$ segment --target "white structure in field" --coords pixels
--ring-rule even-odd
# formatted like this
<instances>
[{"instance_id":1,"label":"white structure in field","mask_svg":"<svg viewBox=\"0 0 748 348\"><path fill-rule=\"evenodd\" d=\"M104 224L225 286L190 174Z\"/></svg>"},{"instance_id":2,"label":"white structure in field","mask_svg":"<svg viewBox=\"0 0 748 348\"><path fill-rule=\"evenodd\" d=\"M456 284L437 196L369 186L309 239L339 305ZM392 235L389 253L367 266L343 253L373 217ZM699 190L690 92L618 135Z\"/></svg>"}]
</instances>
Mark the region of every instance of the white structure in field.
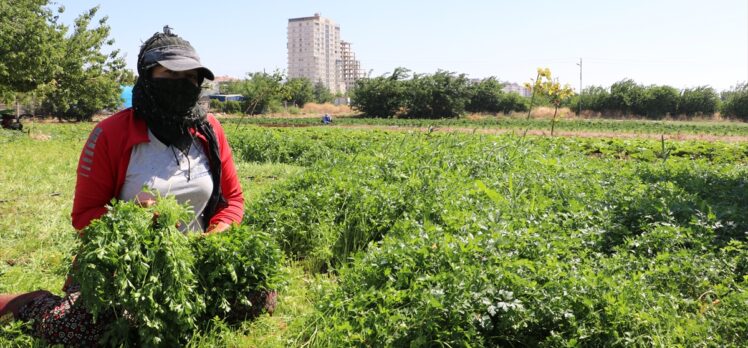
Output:
<instances>
[{"instance_id":1,"label":"white structure in field","mask_svg":"<svg viewBox=\"0 0 748 348\"><path fill-rule=\"evenodd\" d=\"M520 85L516 83L508 83L501 89L505 92L510 93L516 93L524 97L530 97L532 94L532 92L524 86Z\"/></svg>"},{"instance_id":2,"label":"white structure in field","mask_svg":"<svg viewBox=\"0 0 748 348\"><path fill-rule=\"evenodd\" d=\"M288 20L287 36L288 64L288 78L306 77L314 84L321 83L334 93L345 93L361 75L360 63L355 59L355 55L351 49L351 44L340 40L340 27L333 21L327 18L322 17L317 13L311 17L292 18Z\"/></svg>"}]
</instances>

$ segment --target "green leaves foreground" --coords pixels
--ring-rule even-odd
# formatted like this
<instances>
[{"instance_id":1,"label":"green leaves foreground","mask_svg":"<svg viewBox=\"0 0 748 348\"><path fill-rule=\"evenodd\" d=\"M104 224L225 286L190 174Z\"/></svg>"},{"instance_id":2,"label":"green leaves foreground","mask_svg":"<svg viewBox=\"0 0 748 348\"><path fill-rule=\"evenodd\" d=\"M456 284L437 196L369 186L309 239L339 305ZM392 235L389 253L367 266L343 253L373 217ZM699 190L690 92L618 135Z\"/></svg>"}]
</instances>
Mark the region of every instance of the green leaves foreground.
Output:
<instances>
[{"instance_id":1,"label":"green leaves foreground","mask_svg":"<svg viewBox=\"0 0 748 348\"><path fill-rule=\"evenodd\" d=\"M116 202L107 214L84 230L76 267L73 272L74 281L81 286L81 301L97 320L108 320L109 324L103 340L110 345L177 346L187 341L194 331L206 325L212 317L240 319L258 315L262 306L256 294L276 288L280 280L281 253L269 235L238 226L222 233L204 237L187 237L174 226L179 221L188 221L189 213L172 198L163 198L153 207L143 208L132 202Z\"/></svg>"}]
</instances>

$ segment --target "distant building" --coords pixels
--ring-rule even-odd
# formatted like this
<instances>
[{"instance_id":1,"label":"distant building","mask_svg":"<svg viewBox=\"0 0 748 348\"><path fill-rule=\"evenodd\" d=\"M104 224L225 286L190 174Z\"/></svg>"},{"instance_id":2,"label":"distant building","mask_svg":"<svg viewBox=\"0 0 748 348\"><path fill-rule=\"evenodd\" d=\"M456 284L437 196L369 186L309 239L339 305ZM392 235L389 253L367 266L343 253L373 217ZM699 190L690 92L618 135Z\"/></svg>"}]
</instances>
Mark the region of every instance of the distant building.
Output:
<instances>
[{"instance_id":1,"label":"distant building","mask_svg":"<svg viewBox=\"0 0 748 348\"><path fill-rule=\"evenodd\" d=\"M342 41L340 42L341 50L340 68L342 81L344 83L346 91L354 86L356 80L360 79L362 75L360 64L351 48L351 42Z\"/></svg>"},{"instance_id":2,"label":"distant building","mask_svg":"<svg viewBox=\"0 0 748 348\"><path fill-rule=\"evenodd\" d=\"M205 80L202 86L203 90L202 94L207 95L211 95L220 94L222 85L235 81L239 81L238 79L228 76L215 76L214 80Z\"/></svg>"},{"instance_id":3,"label":"distant building","mask_svg":"<svg viewBox=\"0 0 748 348\"><path fill-rule=\"evenodd\" d=\"M501 91L508 93L516 93L524 97L531 97L532 92L524 86L516 83L502 82L504 86ZM479 78L472 78L468 80L468 84L475 85L480 83L485 79Z\"/></svg>"},{"instance_id":4,"label":"distant building","mask_svg":"<svg viewBox=\"0 0 748 348\"><path fill-rule=\"evenodd\" d=\"M288 65L288 78L308 78L313 84L321 83L334 93L345 93L350 86L360 77L360 65L351 49L351 44L340 40L340 27L330 19L322 17L318 13L311 17L292 18L288 20L287 37Z\"/></svg>"},{"instance_id":5,"label":"distant building","mask_svg":"<svg viewBox=\"0 0 748 348\"><path fill-rule=\"evenodd\" d=\"M513 92L525 97L531 97L532 92L527 88L524 86L520 85L516 83L506 83L504 87L502 89L503 91L509 93Z\"/></svg>"}]
</instances>

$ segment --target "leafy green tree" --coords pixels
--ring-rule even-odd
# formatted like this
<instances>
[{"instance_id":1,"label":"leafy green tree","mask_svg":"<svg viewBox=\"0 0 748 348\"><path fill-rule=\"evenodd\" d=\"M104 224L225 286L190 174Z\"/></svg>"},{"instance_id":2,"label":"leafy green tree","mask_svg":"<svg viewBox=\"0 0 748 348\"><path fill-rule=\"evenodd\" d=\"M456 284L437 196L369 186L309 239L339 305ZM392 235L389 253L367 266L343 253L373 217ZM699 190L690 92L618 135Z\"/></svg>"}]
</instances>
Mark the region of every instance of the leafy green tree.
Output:
<instances>
[{"instance_id":1,"label":"leafy green tree","mask_svg":"<svg viewBox=\"0 0 748 348\"><path fill-rule=\"evenodd\" d=\"M573 95L573 91L569 85L560 86L560 83L553 79L550 70L547 68L538 68L537 78L533 84L526 84L526 87L531 88L533 96L538 95L547 97L548 99L554 107L554 112L551 125L551 135L554 134L557 112L562 103Z\"/></svg>"},{"instance_id":2,"label":"leafy green tree","mask_svg":"<svg viewBox=\"0 0 748 348\"><path fill-rule=\"evenodd\" d=\"M284 85L285 92L285 96L284 100L288 101L299 107L303 107L305 103L313 100L315 96L314 92L314 87L309 79L305 78L294 78L286 81Z\"/></svg>"},{"instance_id":3,"label":"leafy green tree","mask_svg":"<svg viewBox=\"0 0 748 348\"><path fill-rule=\"evenodd\" d=\"M708 86L701 86L693 88L687 88L681 93L678 105L678 113L689 116L702 115L709 115L713 114L718 110L719 104L719 98L714 89Z\"/></svg>"},{"instance_id":4,"label":"leafy green tree","mask_svg":"<svg viewBox=\"0 0 748 348\"><path fill-rule=\"evenodd\" d=\"M314 101L321 104L323 103L332 102L334 97L328 88L321 82L317 82L314 86L314 91L313 89L314 97Z\"/></svg>"},{"instance_id":5,"label":"leafy green tree","mask_svg":"<svg viewBox=\"0 0 748 348\"><path fill-rule=\"evenodd\" d=\"M502 111L502 101L504 93L502 90L504 84L500 82L494 77L490 77L468 87L470 96L470 100L466 106L466 110L472 112L484 112L497 113Z\"/></svg>"},{"instance_id":6,"label":"leafy green tree","mask_svg":"<svg viewBox=\"0 0 748 348\"><path fill-rule=\"evenodd\" d=\"M271 112L273 109L280 108L281 100L283 100L283 86L281 82L285 77L281 72L276 70L271 74L263 72L248 73L246 79L227 84L226 89L228 93L235 94L240 94L245 97L244 113L249 114L255 114Z\"/></svg>"},{"instance_id":7,"label":"leafy green tree","mask_svg":"<svg viewBox=\"0 0 748 348\"><path fill-rule=\"evenodd\" d=\"M652 119L660 119L669 114L675 114L677 110L680 94L679 90L675 89L674 87L662 85L662 86L653 85L645 88L645 94L644 103L642 106L643 114Z\"/></svg>"},{"instance_id":8,"label":"leafy green tree","mask_svg":"<svg viewBox=\"0 0 748 348\"><path fill-rule=\"evenodd\" d=\"M624 79L613 84L610 89L610 105L611 109L619 111L626 115L635 114L644 115L646 110L643 110L644 101L646 97L644 87L640 86L630 79Z\"/></svg>"},{"instance_id":9,"label":"leafy green tree","mask_svg":"<svg viewBox=\"0 0 748 348\"><path fill-rule=\"evenodd\" d=\"M404 67L399 67L394 70L390 76L381 76L373 78L358 79L350 93L351 99L351 106L368 116L384 118L397 116L407 104L407 88L405 79L407 79L410 71Z\"/></svg>"},{"instance_id":10,"label":"leafy green tree","mask_svg":"<svg viewBox=\"0 0 748 348\"><path fill-rule=\"evenodd\" d=\"M54 76L53 80L41 88L45 96L44 109L58 118L73 119L78 121L89 120L96 112L106 109L114 109L122 104L120 85L132 80L133 74L125 69L125 61L119 54L119 50L114 50L109 53L102 52L104 46L112 46L114 41L109 39L110 27L106 24L107 16L98 20L98 25L89 28L99 9L97 6L78 16L75 21L72 34L64 39L65 55L57 62L60 68Z\"/></svg>"},{"instance_id":11,"label":"leafy green tree","mask_svg":"<svg viewBox=\"0 0 748 348\"><path fill-rule=\"evenodd\" d=\"M722 114L728 117L733 117L744 121L748 121L748 84L742 83L722 93L723 104L722 105Z\"/></svg>"},{"instance_id":12,"label":"leafy green tree","mask_svg":"<svg viewBox=\"0 0 748 348\"><path fill-rule=\"evenodd\" d=\"M610 94L608 90L600 86L589 86L584 89L580 96L582 104L582 108L586 110L591 110L597 112L602 112L606 111L610 109Z\"/></svg>"},{"instance_id":13,"label":"leafy green tree","mask_svg":"<svg viewBox=\"0 0 748 348\"><path fill-rule=\"evenodd\" d=\"M523 112L528 110L529 106L529 100L515 92L508 93L503 93L500 100L499 109L502 113L507 114L514 112Z\"/></svg>"},{"instance_id":14,"label":"leafy green tree","mask_svg":"<svg viewBox=\"0 0 748 348\"><path fill-rule=\"evenodd\" d=\"M13 1L0 1L0 96L7 96L19 92L31 92L39 86L52 80L61 68L58 62L65 56L64 43L64 27L57 23L58 18L52 10L48 9L49 0L15 0ZM60 13L65 9L61 6L56 12Z\"/></svg>"},{"instance_id":15,"label":"leafy green tree","mask_svg":"<svg viewBox=\"0 0 748 348\"><path fill-rule=\"evenodd\" d=\"M468 80L464 74L458 75L454 73L440 70L432 75L414 75L412 79L407 83L408 87L407 109L408 109L406 116L414 118L430 118L457 117L465 111L465 107L470 101L468 90Z\"/></svg>"}]
</instances>

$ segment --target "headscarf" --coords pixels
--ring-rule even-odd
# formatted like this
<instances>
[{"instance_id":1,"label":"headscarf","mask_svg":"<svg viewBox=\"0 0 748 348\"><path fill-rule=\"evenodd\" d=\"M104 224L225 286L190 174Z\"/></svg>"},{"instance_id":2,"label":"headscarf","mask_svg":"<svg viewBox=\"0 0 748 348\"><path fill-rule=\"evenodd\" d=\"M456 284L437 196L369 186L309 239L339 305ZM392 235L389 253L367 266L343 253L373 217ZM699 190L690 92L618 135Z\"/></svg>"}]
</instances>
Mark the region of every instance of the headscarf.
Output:
<instances>
[{"instance_id":1,"label":"headscarf","mask_svg":"<svg viewBox=\"0 0 748 348\"><path fill-rule=\"evenodd\" d=\"M205 78L212 80L214 76L210 70L202 65L196 52L189 42L166 30L164 33L156 33L141 46L137 61L138 78L133 89L133 107L135 116L143 119L153 134L167 146L173 146L186 152L192 142L191 129L205 137L208 144L207 153L210 165L213 190L203 213L203 226L207 227L219 204L225 202L221 188L221 162L219 146L215 132L208 121L206 112L197 103L202 83ZM151 68L160 65L172 71L182 71L195 69L199 70L198 86L194 86L191 81L184 79L151 79Z\"/></svg>"}]
</instances>

